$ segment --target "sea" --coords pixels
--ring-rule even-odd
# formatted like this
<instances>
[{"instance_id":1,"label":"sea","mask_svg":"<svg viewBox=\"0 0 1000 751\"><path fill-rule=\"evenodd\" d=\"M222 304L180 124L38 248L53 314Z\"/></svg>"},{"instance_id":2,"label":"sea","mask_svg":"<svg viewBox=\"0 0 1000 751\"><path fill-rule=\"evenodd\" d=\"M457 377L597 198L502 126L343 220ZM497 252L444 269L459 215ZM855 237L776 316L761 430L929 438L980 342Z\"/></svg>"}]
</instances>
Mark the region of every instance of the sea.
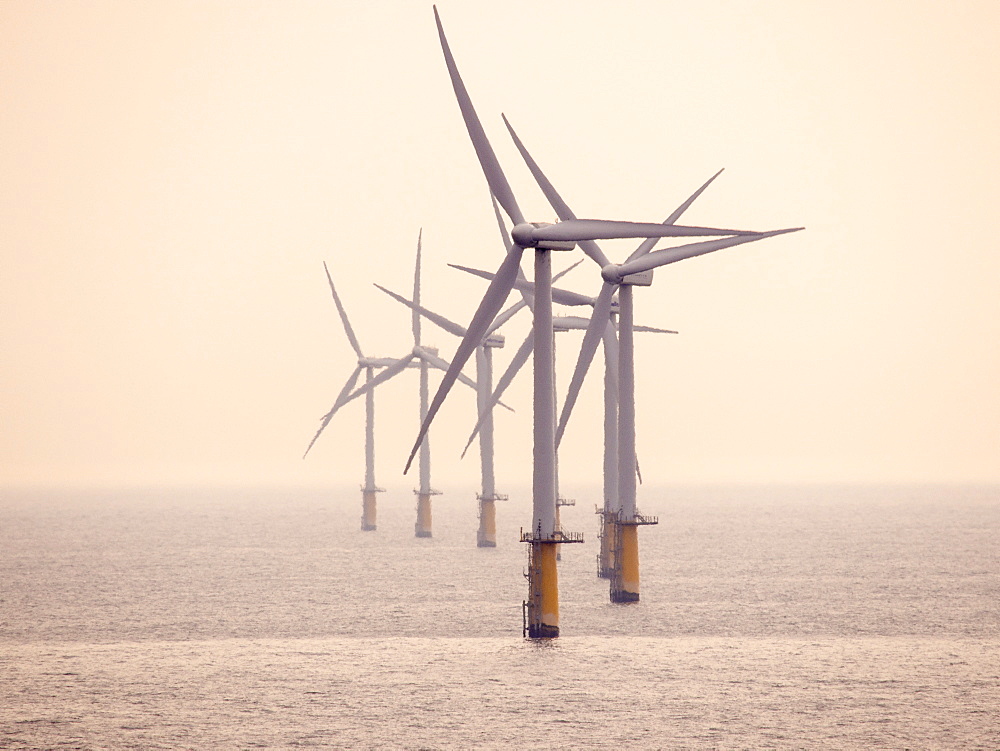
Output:
<instances>
[{"instance_id":1,"label":"sea","mask_svg":"<svg viewBox=\"0 0 1000 751\"><path fill-rule=\"evenodd\" d=\"M434 538L414 537L415 497L407 487L380 494L377 531L360 531L361 495L356 486L322 489L256 488L9 489L0 491L0 749L1000 749L1000 486L706 486L640 487L640 510L660 523L640 529L641 601L611 604L607 581L596 576L599 488L573 488L574 505L561 508L564 529L585 533L585 543L563 546L560 565L561 635L553 640L528 640L521 633L527 552L518 535L530 522L530 497L525 488L498 505L498 547L477 549L475 488L448 488L434 499Z\"/></svg>"}]
</instances>

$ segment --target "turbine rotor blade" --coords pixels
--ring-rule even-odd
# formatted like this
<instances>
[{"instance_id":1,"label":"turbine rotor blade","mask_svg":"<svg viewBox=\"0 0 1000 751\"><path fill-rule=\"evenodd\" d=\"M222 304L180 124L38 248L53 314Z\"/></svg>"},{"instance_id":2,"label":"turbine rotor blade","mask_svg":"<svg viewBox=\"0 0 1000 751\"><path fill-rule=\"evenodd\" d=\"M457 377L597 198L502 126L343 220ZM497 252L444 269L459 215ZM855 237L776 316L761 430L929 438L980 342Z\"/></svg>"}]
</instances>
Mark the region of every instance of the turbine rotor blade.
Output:
<instances>
[{"instance_id":1,"label":"turbine rotor blade","mask_svg":"<svg viewBox=\"0 0 1000 751\"><path fill-rule=\"evenodd\" d=\"M443 52L456 97L469 134L491 191L515 225L523 223L524 219L513 195L512 191L489 142L460 75L446 38L436 6L434 10L435 19Z\"/></svg>"},{"instance_id":2,"label":"turbine rotor blade","mask_svg":"<svg viewBox=\"0 0 1000 751\"><path fill-rule=\"evenodd\" d=\"M521 246L514 244L499 268L497 273L486 292L469 326L466 334L455 353L451 364L444 376L432 401L404 468L404 475L408 470L430 425L461 370L483 338L490 325L500 310L513 287L523 251Z\"/></svg>"},{"instance_id":3,"label":"turbine rotor blade","mask_svg":"<svg viewBox=\"0 0 1000 751\"><path fill-rule=\"evenodd\" d=\"M522 299L498 315L488 329L487 334L492 334L517 313L528 306L526 301Z\"/></svg>"},{"instance_id":4,"label":"turbine rotor blade","mask_svg":"<svg viewBox=\"0 0 1000 751\"><path fill-rule=\"evenodd\" d=\"M385 288L378 284L373 285L397 301L413 310L415 314L423 316L446 331L460 338L466 334L465 328L424 307L409 300Z\"/></svg>"},{"instance_id":5,"label":"turbine rotor blade","mask_svg":"<svg viewBox=\"0 0 1000 751\"><path fill-rule=\"evenodd\" d=\"M574 263L565 269L557 273L552 277L552 281L554 282L564 276L578 266L584 261L581 260Z\"/></svg>"},{"instance_id":6,"label":"turbine rotor blade","mask_svg":"<svg viewBox=\"0 0 1000 751\"><path fill-rule=\"evenodd\" d=\"M604 330L610 325L610 315L612 299L618 285L605 282L597 298L591 318L582 343L576 367L568 388L556 433L556 446L559 446L567 422L577 399L585 377L601 339Z\"/></svg>"},{"instance_id":7,"label":"turbine rotor blade","mask_svg":"<svg viewBox=\"0 0 1000 751\"><path fill-rule=\"evenodd\" d=\"M339 393L331 410L322 417L320 426L304 453L303 460L307 455L336 412L350 400L345 398L354 386L363 368L359 365L355 369Z\"/></svg>"},{"instance_id":8,"label":"turbine rotor blade","mask_svg":"<svg viewBox=\"0 0 1000 751\"><path fill-rule=\"evenodd\" d=\"M662 224L673 225L687 209L721 173L723 170L721 169L707 181L677 208ZM645 255L653 249L657 239L658 238L647 238L625 261L628 262Z\"/></svg>"},{"instance_id":9,"label":"turbine rotor blade","mask_svg":"<svg viewBox=\"0 0 1000 751\"><path fill-rule=\"evenodd\" d=\"M331 291L340 316L350 343L359 358L364 356L349 321L345 310L336 291L331 275L325 262L324 267Z\"/></svg>"},{"instance_id":10,"label":"turbine rotor blade","mask_svg":"<svg viewBox=\"0 0 1000 751\"><path fill-rule=\"evenodd\" d=\"M575 219L535 228L531 233L532 239L538 241L546 240L579 242L585 239L610 239L731 235L754 235L759 233L750 231L661 224L589 219Z\"/></svg>"},{"instance_id":11,"label":"turbine rotor blade","mask_svg":"<svg viewBox=\"0 0 1000 751\"><path fill-rule=\"evenodd\" d=\"M505 252L509 252L512 246L512 241L508 232L495 197L491 192L490 196L494 212L498 225ZM525 306L531 307L532 302L527 293L520 288L518 288L521 294L523 302ZM527 279L524 274L520 266L517 271L517 283L527 283Z\"/></svg>"},{"instance_id":12,"label":"turbine rotor blade","mask_svg":"<svg viewBox=\"0 0 1000 751\"><path fill-rule=\"evenodd\" d=\"M387 367L376 375L373 379L357 389L347 397L347 401L352 400L372 390L382 383L390 379L404 370L414 358L415 354L411 353L406 356L397 360L394 364Z\"/></svg>"},{"instance_id":13,"label":"turbine rotor blade","mask_svg":"<svg viewBox=\"0 0 1000 751\"><path fill-rule=\"evenodd\" d=\"M634 325L632 330L637 333L657 333L678 334L679 332L675 330L668 330L654 327Z\"/></svg>"},{"instance_id":14,"label":"turbine rotor blade","mask_svg":"<svg viewBox=\"0 0 1000 751\"><path fill-rule=\"evenodd\" d=\"M553 287L552 292L553 302L569 306L593 305L594 298L571 291ZM448 264L449 266L482 278L491 280L495 277L492 273L456 264ZM523 293L534 295L534 283L528 279L522 280L515 281L515 287ZM552 278L554 281L576 266L574 265Z\"/></svg>"},{"instance_id":15,"label":"turbine rotor blade","mask_svg":"<svg viewBox=\"0 0 1000 751\"><path fill-rule=\"evenodd\" d=\"M418 240L415 269L413 295L412 300L415 305L419 307L420 303L420 285L422 233L422 227L418 235ZM415 345L420 345L421 326L420 315L418 308L413 308L411 322Z\"/></svg>"},{"instance_id":16,"label":"turbine rotor blade","mask_svg":"<svg viewBox=\"0 0 1000 751\"><path fill-rule=\"evenodd\" d=\"M519 371L523 366L533 350L533 333L529 332L527 337L514 355L506 370L497 382L495 389L488 402L483 409L462 453L463 458L475 438L478 434L486 417L495 405L499 403L501 397Z\"/></svg>"},{"instance_id":17,"label":"turbine rotor blade","mask_svg":"<svg viewBox=\"0 0 1000 751\"><path fill-rule=\"evenodd\" d=\"M425 350L417 353L417 357L423 360L433 367L444 372L448 371L450 366L449 362ZM476 382L460 371L457 375L457 381L475 390L477 389Z\"/></svg>"},{"instance_id":18,"label":"turbine rotor blade","mask_svg":"<svg viewBox=\"0 0 1000 751\"><path fill-rule=\"evenodd\" d=\"M630 274L648 270L689 258L713 252L722 249L779 235L797 231L804 228L792 228L702 242L692 243L672 248L668 248L654 251L642 257L618 266L616 270L616 276L622 277Z\"/></svg>"},{"instance_id":19,"label":"turbine rotor blade","mask_svg":"<svg viewBox=\"0 0 1000 751\"><path fill-rule=\"evenodd\" d=\"M505 124L515 144L540 188L561 221L576 219L575 215L558 193L526 149L504 114L502 116ZM602 267L607 266L610 262L599 246L592 240L583 239L578 242L579 246L588 256Z\"/></svg>"}]
</instances>

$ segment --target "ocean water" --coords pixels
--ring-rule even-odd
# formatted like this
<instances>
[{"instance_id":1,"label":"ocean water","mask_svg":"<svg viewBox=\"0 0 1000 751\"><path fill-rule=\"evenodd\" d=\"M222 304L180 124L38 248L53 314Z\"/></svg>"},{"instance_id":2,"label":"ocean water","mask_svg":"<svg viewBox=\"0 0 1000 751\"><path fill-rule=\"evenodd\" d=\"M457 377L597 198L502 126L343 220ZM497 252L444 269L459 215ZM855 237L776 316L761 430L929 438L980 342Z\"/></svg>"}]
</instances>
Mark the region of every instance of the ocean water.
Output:
<instances>
[{"instance_id":1,"label":"ocean water","mask_svg":"<svg viewBox=\"0 0 1000 751\"><path fill-rule=\"evenodd\" d=\"M379 531L361 533L359 491L258 490L0 491L0 748L335 748L1000 748L1000 487L642 487L641 507L661 524L640 530L642 602L610 604L607 582L596 577L598 488L575 489L578 506L562 509L565 528L586 533L586 544L565 546L560 569L561 637L550 641L526 641L520 632L526 552L516 539L531 515L524 490L498 509L498 548L477 549L474 490L458 488L434 499L434 539L414 538L415 497L402 489L379 496Z\"/></svg>"}]
</instances>

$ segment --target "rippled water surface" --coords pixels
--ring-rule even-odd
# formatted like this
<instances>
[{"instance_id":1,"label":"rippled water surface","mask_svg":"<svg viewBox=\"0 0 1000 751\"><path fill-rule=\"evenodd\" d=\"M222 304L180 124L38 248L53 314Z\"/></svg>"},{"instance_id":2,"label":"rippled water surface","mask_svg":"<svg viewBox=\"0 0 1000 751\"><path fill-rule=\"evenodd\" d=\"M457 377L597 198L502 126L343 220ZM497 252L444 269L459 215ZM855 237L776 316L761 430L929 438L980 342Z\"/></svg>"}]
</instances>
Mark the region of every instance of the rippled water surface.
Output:
<instances>
[{"instance_id":1,"label":"rippled water surface","mask_svg":"<svg viewBox=\"0 0 1000 751\"><path fill-rule=\"evenodd\" d=\"M435 498L434 539L413 538L414 504L403 492L380 495L378 532L361 533L359 492L246 491L8 492L0 493L0 748L287 748L300 746L418 748L1000 748L1000 489L979 487L889 488L643 488L643 511L660 516L660 526L641 529L642 602L626 606L608 603L607 582L595 578L595 490L579 489L578 506L563 509L564 526L587 533L587 543L565 547L560 572L562 637L550 642L530 642L520 636L525 556L517 530L531 515L523 493L499 510L500 541L496 550L476 549L474 492L455 492Z\"/></svg>"}]
</instances>

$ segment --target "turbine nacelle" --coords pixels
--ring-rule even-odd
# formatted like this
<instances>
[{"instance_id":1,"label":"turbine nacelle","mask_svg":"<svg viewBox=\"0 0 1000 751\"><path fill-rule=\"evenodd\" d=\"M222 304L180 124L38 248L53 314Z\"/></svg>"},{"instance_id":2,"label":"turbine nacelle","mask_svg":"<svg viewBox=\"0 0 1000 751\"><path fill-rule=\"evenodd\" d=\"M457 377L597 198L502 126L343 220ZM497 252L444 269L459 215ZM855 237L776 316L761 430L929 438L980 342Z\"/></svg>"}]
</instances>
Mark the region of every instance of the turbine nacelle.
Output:
<instances>
[{"instance_id":1,"label":"turbine nacelle","mask_svg":"<svg viewBox=\"0 0 1000 751\"><path fill-rule=\"evenodd\" d=\"M651 269L625 274L621 274L621 266L617 264L608 264L602 268L601 275L604 281L610 284L620 285L622 284L636 286L651 286L653 281L653 270ZM611 305L617 308L617 300Z\"/></svg>"},{"instance_id":2,"label":"turbine nacelle","mask_svg":"<svg viewBox=\"0 0 1000 751\"><path fill-rule=\"evenodd\" d=\"M536 230L546 227L555 226L551 223L529 223L525 222L515 226L511 232L511 239L522 248L529 248L533 247L541 249L564 251L574 250L576 243L572 241L542 239L536 238Z\"/></svg>"}]
</instances>

